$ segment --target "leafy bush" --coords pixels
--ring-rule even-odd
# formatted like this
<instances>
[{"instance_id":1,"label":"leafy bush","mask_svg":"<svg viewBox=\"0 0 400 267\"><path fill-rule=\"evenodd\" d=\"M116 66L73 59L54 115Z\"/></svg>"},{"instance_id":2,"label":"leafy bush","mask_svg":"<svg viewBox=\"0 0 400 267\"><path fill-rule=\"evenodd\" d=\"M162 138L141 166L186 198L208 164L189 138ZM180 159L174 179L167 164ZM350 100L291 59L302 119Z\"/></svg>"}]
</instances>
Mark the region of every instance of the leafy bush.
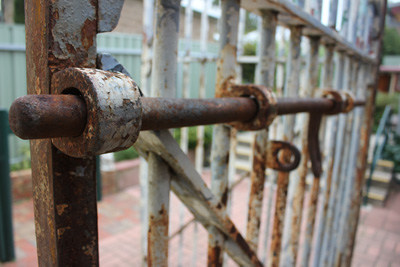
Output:
<instances>
[{"instance_id":1,"label":"leafy bush","mask_svg":"<svg viewBox=\"0 0 400 267\"><path fill-rule=\"evenodd\" d=\"M400 173L400 135L398 135L395 131L391 131L390 133L390 137L383 150L382 157L382 159L389 160L394 162L394 170L392 170L396 173Z\"/></svg>"},{"instance_id":2,"label":"leafy bush","mask_svg":"<svg viewBox=\"0 0 400 267\"><path fill-rule=\"evenodd\" d=\"M382 51L384 56L385 55L396 55L400 54L400 36L398 30L395 28L385 27L384 31Z\"/></svg>"},{"instance_id":3,"label":"leafy bush","mask_svg":"<svg viewBox=\"0 0 400 267\"><path fill-rule=\"evenodd\" d=\"M212 137L212 126L208 125L209 126L205 126L204 133L204 145L205 149L207 149L211 147ZM195 148L197 144L197 132L196 127L189 127L189 149L195 149ZM174 137L177 142L180 143L181 136L181 132L180 129L175 129L174 132Z\"/></svg>"},{"instance_id":4,"label":"leafy bush","mask_svg":"<svg viewBox=\"0 0 400 267\"><path fill-rule=\"evenodd\" d=\"M31 163L30 150L28 145L25 145L20 148L21 161L18 162L10 165L10 171L16 171L23 170L31 168Z\"/></svg>"},{"instance_id":5,"label":"leafy bush","mask_svg":"<svg viewBox=\"0 0 400 267\"><path fill-rule=\"evenodd\" d=\"M136 158L138 158L139 155L137 151L132 147L129 147L131 148L121 151L115 152L114 154L114 158L116 162L122 161L124 160L128 160Z\"/></svg>"},{"instance_id":6,"label":"leafy bush","mask_svg":"<svg viewBox=\"0 0 400 267\"><path fill-rule=\"evenodd\" d=\"M376 106L374 116L374 121L373 132L376 132L377 128L378 128L379 122L383 114L384 110L387 105L391 106L392 110L392 114L396 114L398 111L399 98L399 94L392 94L382 93L378 92L376 100Z\"/></svg>"}]
</instances>

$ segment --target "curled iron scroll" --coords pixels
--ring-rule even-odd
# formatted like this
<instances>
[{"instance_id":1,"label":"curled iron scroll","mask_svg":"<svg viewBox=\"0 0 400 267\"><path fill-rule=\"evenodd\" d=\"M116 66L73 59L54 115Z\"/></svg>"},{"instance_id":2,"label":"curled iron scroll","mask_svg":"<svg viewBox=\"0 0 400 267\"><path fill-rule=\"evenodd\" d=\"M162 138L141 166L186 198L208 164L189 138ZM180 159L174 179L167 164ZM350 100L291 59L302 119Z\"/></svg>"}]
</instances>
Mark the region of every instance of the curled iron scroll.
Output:
<instances>
[{"instance_id":1,"label":"curled iron scroll","mask_svg":"<svg viewBox=\"0 0 400 267\"><path fill-rule=\"evenodd\" d=\"M272 140L274 141L269 141L268 146L267 167L278 171L285 172L289 172L297 168L300 162L301 158L301 154L299 150L293 145L287 142L282 141L278 141ZM280 156L280 152L285 150L290 152L289 156L290 160L285 162Z\"/></svg>"}]
</instances>

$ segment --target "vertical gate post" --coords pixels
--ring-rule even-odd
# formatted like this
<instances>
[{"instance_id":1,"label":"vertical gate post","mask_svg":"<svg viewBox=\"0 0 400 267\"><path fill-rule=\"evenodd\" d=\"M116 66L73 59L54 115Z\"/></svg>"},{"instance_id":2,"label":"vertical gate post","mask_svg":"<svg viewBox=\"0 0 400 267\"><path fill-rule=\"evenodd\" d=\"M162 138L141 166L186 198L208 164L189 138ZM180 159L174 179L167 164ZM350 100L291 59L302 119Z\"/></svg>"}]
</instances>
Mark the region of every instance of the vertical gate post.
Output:
<instances>
[{"instance_id":1,"label":"vertical gate post","mask_svg":"<svg viewBox=\"0 0 400 267\"><path fill-rule=\"evenodd\" d=\"M13 234L12 215L12 194L10 172L9 161L9 157L8 136L11 132L8 123L8 113L6 110L0 109L0 262L12 261L15 257Z\"/></svg>"},{"instance_id":2,"label":"vertical gate post","mask_svg":"<svg viewBox=\"0 0 400 267\"><path fill-rule=\"evenodd\" d=\"M258 131L255 135L253 151L254 149L251 177L248 216L247 224L246 239L250 246L256 252L258 248L261 220L261 215L264 192L264 186L267 157L268 129ZM265 10L261 12L262 16L261 42L260 49L260 54L258 71L259 83L271 88L273 87L274 81L275 59L275 37L277 22L277 13L275 12Z\"/></svg>"},{"instance_id":3,"label":"vertical gate post","mask_svg":"<svg viewBox=\"0 0 400 267\"><path fill-rule=\"evenodd\" d=\"M236 0L226 0L221 2L220 38L220 57L217 63L216 89L215 96L220 98L229 89L229 85L235 81L236 75L236 50L238 31L240 1ZM230 138L230 128L224 125L215 125L213 129L213 136L211 162L212 162L211 169L212 177L211 190L217 200L221 202L226 207L228 195L228 175L229 169L228 164L229 160ZM209 231L208 252L208 266L222 266L223 258L223 246L224 238L215 227L211 226L208 230Z\"/></svg>"},{"instance_id":4,"label":"vertical gate post","mask_svg":"<svg viewBox=\"0 0 400 267\"><path fill-rule=\"evenodd\" d=\"M289 173L283 172L278 172L277 184L276 199L273 228L272 233L272 238L269 258L268 259L268 266L279 266L281 249L283 224L284 222L286 207L286 202L289 180ZM292 97L297 96L299 88L299 78L301 62L300 47L302 26L293 26L289 29L291 30L290 41L290 46L287 64L287 74L285 84L285 96ZM290 142L293 140L294 134L295 115L289 115L285 117L284 126L284 131L283 140ZM283 151L282 158L284 161L288 161L288 154Z\"/></svg>"},{"instance_id":5,"label":"vertical gate post","mask_svg":"<svg viewBox=\"0 0 400 267\"><path fill-rule=\"evenodd\" d=\"M151 96L156 97L164 97L171 98L175 97L178 43L179 25L180 0L174 0L170 1L162 0L156 0L156 15L154 41L154 52L152 68L152 73ZM148 203L149 207L148 212L149 223L148 236L148 262L149 266L168 266L168 249L169 201L171 174L168 166L157 154L151 153L148 158L149 174L148 181L149 185L148 192L149 198Z\"/></svg>"},{"instance_id":6,"label":"vertical gate post","mask_svg":"<svg viewBox=\"0 0 400 267\"><path fill-rule=\"evenodd\" d=\"M94 157L81 159L69 157L60 152L51 144L51 139L31 141L32 175L34 209L37 247L39 266L99 266L98 247L95 161ZM96 62L97 6L97 1L59 0L55 1L33 0L25 2L27 73L27 89L29 94L49 94L51 77L56 72L69 67L78 67L95 68Z\"/></svg>"}]
</instances>

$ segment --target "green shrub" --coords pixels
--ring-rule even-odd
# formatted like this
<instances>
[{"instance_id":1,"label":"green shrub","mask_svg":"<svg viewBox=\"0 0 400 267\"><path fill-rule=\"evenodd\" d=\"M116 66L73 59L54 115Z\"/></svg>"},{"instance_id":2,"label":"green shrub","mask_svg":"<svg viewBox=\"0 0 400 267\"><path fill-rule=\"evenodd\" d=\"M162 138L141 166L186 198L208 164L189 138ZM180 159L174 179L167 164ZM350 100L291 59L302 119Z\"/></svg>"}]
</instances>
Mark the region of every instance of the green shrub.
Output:
<instances>
[{"instance_id":1,"label":"green shrub","mask_svg":"<svg viewBox=\"0 0 400 267\"><path fill-rule=\"evenodd\" d=\"M114 158L116 162L138 158L139 154L138 153L133 147L129 147L131 148L121 151L115 152L114 154Z\"/></svg>"},{"instance_id":2,"label":"green shrub","mask_svg":"<svg viewBox=\"0 0 400 267\"><path fill-rule=\"evenodd\" d=\"M378 92L376 99L376 106L374 116L374 121L373 132L376 132L377 128L378 128L379 122L383 114L384 110L387 105L391 106L392 110L392 114L397 113L398 111L399 99L399 95L398 93L394 94L390 94Z\"/></svg>"},{"instance_id":3,"label":"green shrub","mask_svg":"<svg viewBox=\"0 0 400 267\"><path fill-rule=\"evenodd\" d=\"M204 145L205 149L207 149L211 147L212 137L212 126L208 125L209 126L205 126L204 133ZM195 149L195 148L197 144L197 132L196 127L189 127L189 149ZM180 129L175 129L174 132L174 137L177 142L180 143L181 136L181 132Z\"/></svg>"},{"instance_id":4,"label":"green shrub","mask_svg":"<svg viewBox=\"0 0 400 267\"><path fill-rule=\"evenodd\" d=\"M381 158L387 160L393 161L394 163L394 168L393 172L398 173L400 172L400 137L395 131L391 131L391 136L385 146L383 150Z\"/></svg>"},{"instance_id":5,"label":"green shrub","mask_svg":"<svg viewBox=\"0 0 400 267\"><path fill-rule=\"evenodd\" d=\"M17 171L21 170L30 169L31 167L31 163L30 150L29 145L25 145L20 148L20 153L21 161L10 165L10 171Z\"/></svg>"}]
</instances>

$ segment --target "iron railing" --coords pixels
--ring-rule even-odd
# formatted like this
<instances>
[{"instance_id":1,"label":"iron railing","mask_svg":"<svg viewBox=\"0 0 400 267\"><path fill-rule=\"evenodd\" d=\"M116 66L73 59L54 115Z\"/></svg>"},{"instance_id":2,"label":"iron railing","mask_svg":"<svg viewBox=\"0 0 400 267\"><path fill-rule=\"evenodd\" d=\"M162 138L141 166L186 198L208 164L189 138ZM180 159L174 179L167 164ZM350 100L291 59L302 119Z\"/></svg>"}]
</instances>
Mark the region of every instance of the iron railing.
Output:
<instances>
[{"instance_id":1,"label":"iron railing","mask_svg":"<svg viewBox=\"0 0 400 267\"><path fill-rule=\"evenodd\" d=\"M143 264L165 267L168 263L169 225L169 194L171 189L194 216L208 231L208 265L222 267L225 251L240 266L295 266L298 262L303 266L350 266L360 208L375 95L375 88L386 1L344 1L345 16L340 31L336 31L338 0L330 1L329 26L321 24L322 0L300 1L296 5L288 1L221 1L220 38L220 56L217 61L217 79L214 99L172 99L176 94L177 49L180 1L145 1L143 16L144 34L141 86L147 98L133 81L103 55L96 55L96 33L112 30L118 20L122 0L112 7L102 1L34 0L26 2L28 93L32 94L16 101L10 112L11 124L14 131L24 138L53 138L31 140L33 182L38 259L41 266L99 266L97 223L95 165L94 155L124 149L133 144L147 162L142 161L141 182L143 210ZM246 234L242 235L230 217L229 198L235 174L233 163L237 130L256 130L253 151ZM255 85L240 85L236 74L241 71L237 61L238 36L242 36L244 11L240 12L241 7L258 15L260 41ZM214 123L211 160L211 188L207 187L201 178L204 128L199 127L196 166L187 158L187 131L183 129L180 147L166 129ZM269 243L269 252L258 254L266 168L277 170L277 184L272 232L266 231L264 245ZM275 43L278 24L290 29L290 36L284 84L281 79L283 67L276 59ZM313 177L308 202L304 246L299 246L309 161ZM190 0L186 8L185 35L188 44L191 38L192 16ZM204 54L207 37L207 4L202 15L202 50ZM302 68L302 37L309 39L306 57L306 68ZM324 76L319 83L319 50L324 47L325 59L321 67ZM203 57L200 97L204 98L204 63L210 59ZM186 224L181 220L179 257L182 258L182 237ZM188 64L184 64L185 73L184 92L188 90ZM274 84L284 87L282 95L274 96ZM186 63L191 60L189 45L182 60ZM295 123L303 125L299 139ZM321 185L323 189L321 196L322 203L317 203ZM193 258L195 264L197 246L195 242ZM290 172L300 164L299 173ZM305 117L297 116L301 112L309 112ZM302 162L297 146L301 146ZM271 193L268 206L272 205Z\"/></svg>"}]
</instances>

